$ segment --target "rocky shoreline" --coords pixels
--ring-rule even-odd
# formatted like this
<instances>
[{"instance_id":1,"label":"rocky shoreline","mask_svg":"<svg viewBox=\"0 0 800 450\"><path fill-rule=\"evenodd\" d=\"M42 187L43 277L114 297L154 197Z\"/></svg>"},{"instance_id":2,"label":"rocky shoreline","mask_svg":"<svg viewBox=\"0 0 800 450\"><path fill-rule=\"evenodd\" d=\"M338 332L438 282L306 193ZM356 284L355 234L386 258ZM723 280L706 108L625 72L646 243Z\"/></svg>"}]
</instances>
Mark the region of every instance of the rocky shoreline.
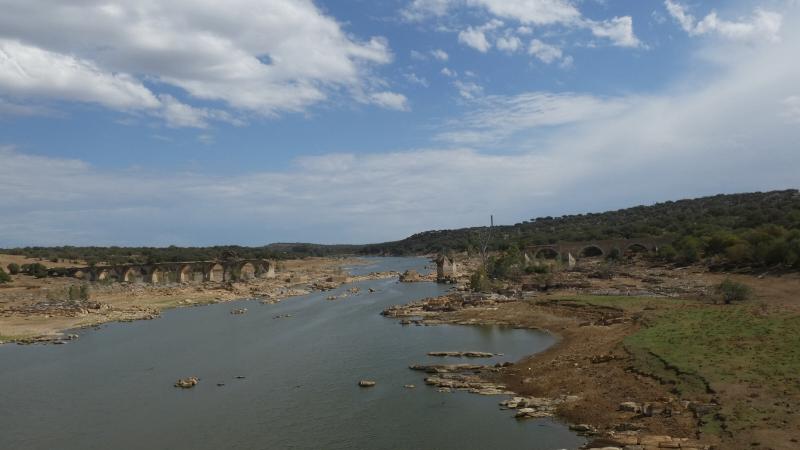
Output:
<instances>
[{"instance_id":1,"label":"rocky shoreline","mask_svg":"<svg viewBox=\"0 0 800 450\"><path fill-rule=\"evenodd\" d=\"M551 370L556 379L564 367L545 367L545 358L553 356L581 362L568 363L568 371L579 370L585 364L598 367L617 361L618 356L611 352L577 355L571 345L576 339L574 330L631 326L633 319L619 311L598 309L590 311L527 311L536 295L531 293L483 294L455 291L445 295L386 308L381 314L396 319L402 324L430 325L447 324L472 325L503 325L555 332L560 341L542 354L531 356L518 363L505 362L493 365L475 364L416 364L409 368L426 373L424 382L442 392L462 391L482 395L502 395L510 397L498 403L501 409L513 409L517 420L556 417L570 424L570 429L590 439L585 449L653 450L665 448L680 448L690 450L711 449L710 444L699 441L691 426L654 424L663 419L668 422L674 413L693 422L688 405L677 405L674 400L645 402L620 402L608 411L603 411L605 405L591 404L592 399L580 394L591 387L591 377L565 378L554 386L539 385L531 367L538 366L539 372ZM495 356L478 352L429 352L430 356L464 357L468 354ZM649 426L636 423L643 419L650 422ZM547 300L538 300L546 306ZM539 395L529 395L534 390ZM591 410L587 415L580 412Z\"/></svg>"}]
</instances>

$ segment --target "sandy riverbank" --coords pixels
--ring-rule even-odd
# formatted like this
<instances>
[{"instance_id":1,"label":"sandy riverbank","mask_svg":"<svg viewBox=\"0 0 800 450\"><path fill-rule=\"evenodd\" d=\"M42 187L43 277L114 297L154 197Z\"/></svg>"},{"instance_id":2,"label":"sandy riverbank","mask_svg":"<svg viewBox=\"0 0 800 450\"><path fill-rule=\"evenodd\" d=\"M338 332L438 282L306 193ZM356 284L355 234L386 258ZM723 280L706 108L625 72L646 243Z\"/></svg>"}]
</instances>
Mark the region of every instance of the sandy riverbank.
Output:
<instances>
[{"instance_id":1,"label":"sandy riverbank","mask_svg":"<svg viewBox=\"0 0 800 450\"><path fill-rule=\"evenodd\" d=\"M356 258L306 258L308 259L280 261L276 278L227 283L197 283L160 285L121 283L91 283L89 300L69 301L69 286L79 286L82 282L68 278L36 278L25 275L14 275L12 284L0 285L0 342L27 342L61 339L65 330L97 325L105 322L150 319L158 317L161 311L168 308L191 306L250 298L271 302L316 291L333 289L346 282L398 276L398 273L379 273L349 278L341 267L363 264L363 260ZM19 257L14 262L25 263Z\"/></svg>"}]
</instances>

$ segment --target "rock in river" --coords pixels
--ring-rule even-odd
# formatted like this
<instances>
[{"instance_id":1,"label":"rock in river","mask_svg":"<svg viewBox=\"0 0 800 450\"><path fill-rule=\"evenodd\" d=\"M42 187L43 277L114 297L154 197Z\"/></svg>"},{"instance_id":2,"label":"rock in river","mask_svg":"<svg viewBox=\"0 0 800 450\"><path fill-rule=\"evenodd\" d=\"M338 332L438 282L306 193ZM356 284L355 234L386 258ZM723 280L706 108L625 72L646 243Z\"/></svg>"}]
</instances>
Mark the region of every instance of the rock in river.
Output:
<instances>
[{"instance_id":1,"label":"rock in river","mask_svg":"<svg viewBox=\"0 0 800 450\"><path fill-rule=\"evenodd\" d=\"M198 384L200 380L196 377L189 377L187 378L179 379L175 384L174 386L186 389L191 388Z\"/></svg>"},{"instance_id":2,"label":"rock in river","mask_svg":"<svg viewBox=\"0 0 800 450\"><path fill-rule=\"evenodd\" d=\"M358 384L361 387L372 387L376 385L376 382L371 380L360 380Z\"/></svg>"}]
</instances>

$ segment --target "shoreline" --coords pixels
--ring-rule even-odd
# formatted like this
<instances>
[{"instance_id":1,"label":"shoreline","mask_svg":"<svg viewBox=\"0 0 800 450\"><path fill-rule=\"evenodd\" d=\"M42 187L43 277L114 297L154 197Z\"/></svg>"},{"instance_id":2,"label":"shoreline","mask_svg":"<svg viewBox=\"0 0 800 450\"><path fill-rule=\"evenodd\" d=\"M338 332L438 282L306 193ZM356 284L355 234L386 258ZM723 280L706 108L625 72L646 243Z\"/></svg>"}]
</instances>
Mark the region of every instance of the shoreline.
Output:
<instances>
[{"instance_id":1,"label":"shoreline","mask_svg":"<svg viewBox=\"0 0 800 450\"><path fill-rule=\"evenodd\" d=\"M452 388L482 395L506 395L511 397L499 403L502 409L515 409L517 419L553 417L568 425L571 430L587 438L589 443L583 448L623 448L627 445L643 445L643 449L657 448L662 444L687 449L706 449L715 443L699 440L696 422L677 408L672 409L670 418L652 414L641 427L631 426L630 421L641 414L630 411L620 411L618 405L624 403L623 397L634 397L652 392L668 395L655 381L645 383L645 389L631 389L642 380L621 383L629 393L615 400L599 401L599 397L613 396L613 389L597 390L593 382L593 374L571 376L569 372L586 370L590 365L608 371L611 364L623 365L624 357L621 352L590 355L582 331L601 327L610 329L615 337L634 333L640 326L596 313L597 324L585 325L586 315L577 317L532 305L525 300L493 294L477 300L481 295L465 294L471 302L460 307L451 304L464 299L465 293L454 293L388 308L383 314L401 321L406 320L425 325L453 325L506 326L546 333L554 337L556 342L543 351L522 357L519 361L477 369L471 367L461 370L454 365L438 367L433 372L445 373L444 378L426 378L426 383L436 386L446 392ZM607 348L608 341L599 340L595 349ZM653 406L657 399L667 400L664 396L654 395ZM609 320L616 323L600 325ZM620 422L629 426L620 428ZM592 339L598 333L590 333Z\"/></svg>"}]
</instances>

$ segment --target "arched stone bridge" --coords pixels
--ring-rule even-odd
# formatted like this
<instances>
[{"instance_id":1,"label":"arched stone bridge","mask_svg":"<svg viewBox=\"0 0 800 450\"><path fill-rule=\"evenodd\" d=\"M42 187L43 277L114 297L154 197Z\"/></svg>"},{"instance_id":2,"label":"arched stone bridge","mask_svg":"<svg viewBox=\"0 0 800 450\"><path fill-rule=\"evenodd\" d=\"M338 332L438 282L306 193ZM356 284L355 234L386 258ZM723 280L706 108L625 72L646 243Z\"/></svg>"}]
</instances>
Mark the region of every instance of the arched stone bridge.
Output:
<instances>
[{"instance_id":1,"label":"arched stone bridge","mask_svg":"<svg viewBox=\"0 0 800 450\"><path fill-rule=\"evenodd\" d=\"M273 261L258 259L252 260L216 261L175 262L145 264L131 264L53 269L49 271L51 276L67 276L94 282L142 282L155 284L170 283L209 282L241 281L257 278L275 278L275 265Z\"/></svg>"},{"instance_id":2,"label":"arched stone bridge","mask_svg":"<svg viewBox=\"0 0 800 450\"><path fill-rule=\"evenodd\" d=\"M596 257L609 255L614 249L618 250L620 255L636 253L647 253L657 251L660 246L670 243L673 239L669 237L659 237L655 238L619 239L573 242L560 242L549 244L526 247L526 254L533 259L547 259L566 258L570 255L577 259L588 257Z\"/></svg>"}]
</instances>

